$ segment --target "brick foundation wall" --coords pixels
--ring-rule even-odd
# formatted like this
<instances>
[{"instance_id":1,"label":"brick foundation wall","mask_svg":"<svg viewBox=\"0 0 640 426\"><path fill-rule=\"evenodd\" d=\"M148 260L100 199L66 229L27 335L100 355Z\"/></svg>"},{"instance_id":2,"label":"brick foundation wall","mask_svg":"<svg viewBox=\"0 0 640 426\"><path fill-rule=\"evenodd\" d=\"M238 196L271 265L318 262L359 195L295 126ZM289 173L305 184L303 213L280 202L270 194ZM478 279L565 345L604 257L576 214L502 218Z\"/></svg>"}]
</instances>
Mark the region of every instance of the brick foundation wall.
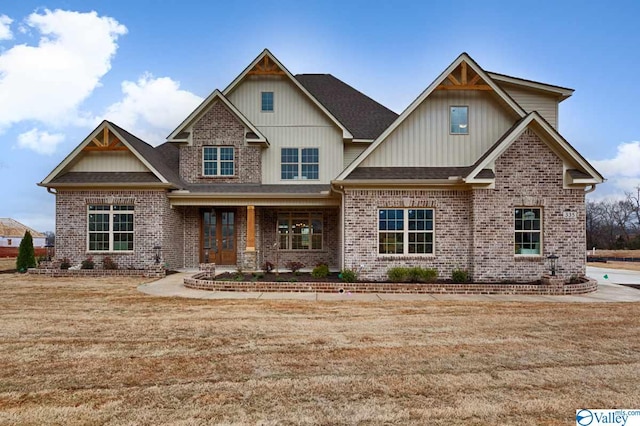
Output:
<instances>
[{"instance_id":1,"label":"brick foundation wall","mask_svg":"<svg viewBox=\"0 0 640 426\"><path fill-rule=\"evenodd\" d=\"M361 269L360 275L363 279L382 280L387 278L387 269L398 266L420 266L426 268L437 268L441 278L450 278L453 268L466 268L471 264L470 191L414 190L347 190L345 194L345 266L352 269ZM407 208L434 208L434 251L435 255L378 255L378 208Z\"/></svg>"},{"instance_id":2,"label":"brick foundation wall","mask_svg":"<svg viewBox=\"0 0 640 426\"><path fill-rule=\"evenodd\" d=\"M250 145L245 142L245 127L221 102L216 102L193 126L192 145L180 145L180 176L189 183L261 183L261 147L256 145ZM202 146L234 146L234 176L206 177L202 175Z\"/></svg>"},{"instance_id":3,"label":"brick foundation wall","mask_svg":"<svg viewBox=\"0 0 640 426\"><path fill-rule=\"evenodd\" d=\"M473 190L472 199L473 255L472 276L475 281L528 280L538 278L550 268L545 257L553 253L559 257L557 276L564 278L585 273L585 197L583 189L563 189L563 163L539 137L534 131L527 129L495 162L495 189ZM543 224L542 256L537 257L514 256L514 211L515 207L541 207ZM563 219L565 209L577 213L577 219Z\"/></svg>"},{"instance_id":4,"label":"brick foundation wall","mask_svg":"<svg viewBox=\"0 0 640 426\"><path fill-rule=\"evenodd\" d=\"M142 268L155 261L155 251L153 247L158 244L162 245L165 240L164 236L165 214L168 204L165 191L161 190L82 191L58 190L56 197L56 259L68 257L72 265L80 264L87 256L92 256L97 267L101 267L103 258L107 256L111 257L121 269L126 268ZM87 232L88 212L87 208L88 204L97 204L112 205L116 204L129 205L134 205L134 252L130 253L115 252L105 253L94 253L88 252Z\"/></svg>"}]
</instances>

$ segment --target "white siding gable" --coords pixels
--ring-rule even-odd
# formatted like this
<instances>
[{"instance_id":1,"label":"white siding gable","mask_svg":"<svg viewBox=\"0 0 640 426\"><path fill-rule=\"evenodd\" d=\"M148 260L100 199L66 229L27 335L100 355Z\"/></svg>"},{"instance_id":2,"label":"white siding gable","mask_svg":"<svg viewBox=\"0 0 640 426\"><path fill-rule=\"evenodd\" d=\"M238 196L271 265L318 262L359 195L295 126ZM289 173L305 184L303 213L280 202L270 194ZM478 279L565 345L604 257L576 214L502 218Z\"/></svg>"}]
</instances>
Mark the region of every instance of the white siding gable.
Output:
<instances>
[{"instance_id":1,"label":"white siding gable","mask_svg":"<svg viewBox=\"0 0 640 426\"><path fill-rule=\"evenodd\" d=\"M69 167L68 171L73 172L149 172L149 170L133 153L126 151L90 151L82 154L78 160Z\"/></svg>"}]
</instances>

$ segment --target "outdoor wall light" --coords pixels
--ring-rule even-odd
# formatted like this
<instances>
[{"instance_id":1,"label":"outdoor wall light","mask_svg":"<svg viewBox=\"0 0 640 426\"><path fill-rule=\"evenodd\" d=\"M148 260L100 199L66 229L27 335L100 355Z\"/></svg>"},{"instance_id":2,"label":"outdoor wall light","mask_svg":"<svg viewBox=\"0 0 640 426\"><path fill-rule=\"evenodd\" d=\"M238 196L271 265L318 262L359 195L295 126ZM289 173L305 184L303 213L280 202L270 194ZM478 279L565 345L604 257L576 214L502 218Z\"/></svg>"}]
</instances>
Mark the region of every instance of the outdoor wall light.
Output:
<instances>
[{"instance_id":1,"label":"outdoor wall light","mask_svg":"<svg viewBox=\"0 0 640 426\"><path fill-rule=\"evenodd\" d=\"M556 274L557 265L559 257L557 255L553 254L552 254L546 258L549 260L550 266L551 276L555 276Z\"/></svg>"},{"instance_id":2,"label":"outdoor wall light","mask_svg":"<svg viewBox=\"0 0 640 426\"><path fill-rule=\"evenodd\" d=\"M161 257L161 247L160 245L156 245L152 248L155 250L155 263L158 264L160 263Z\"/></svg>"}]
</instances>

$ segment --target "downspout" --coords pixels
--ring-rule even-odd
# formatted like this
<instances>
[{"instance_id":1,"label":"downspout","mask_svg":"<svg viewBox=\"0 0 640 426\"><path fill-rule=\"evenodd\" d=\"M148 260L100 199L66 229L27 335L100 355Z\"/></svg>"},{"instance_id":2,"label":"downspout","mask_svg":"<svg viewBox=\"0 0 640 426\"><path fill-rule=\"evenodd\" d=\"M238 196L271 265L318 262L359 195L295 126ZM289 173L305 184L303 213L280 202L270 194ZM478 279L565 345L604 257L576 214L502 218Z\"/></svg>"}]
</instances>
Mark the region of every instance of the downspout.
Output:
<instances>
[{"instance_id":1,"label":"downspout","mask_svg":"<svg viewBox=\"0 0 640 426\"><path fill-rule=\"evenodd\" d=\"M345 262L344 264L345 258L344 254L345 248L345 235L344 228L345 218L344 220L345 214L345 196L344 187L334 187L333 189L341 195L341 204L340 227L340 238L341 242L340 259L340 265L341 269L345 269Z\"/></svg>"}]
</instances>

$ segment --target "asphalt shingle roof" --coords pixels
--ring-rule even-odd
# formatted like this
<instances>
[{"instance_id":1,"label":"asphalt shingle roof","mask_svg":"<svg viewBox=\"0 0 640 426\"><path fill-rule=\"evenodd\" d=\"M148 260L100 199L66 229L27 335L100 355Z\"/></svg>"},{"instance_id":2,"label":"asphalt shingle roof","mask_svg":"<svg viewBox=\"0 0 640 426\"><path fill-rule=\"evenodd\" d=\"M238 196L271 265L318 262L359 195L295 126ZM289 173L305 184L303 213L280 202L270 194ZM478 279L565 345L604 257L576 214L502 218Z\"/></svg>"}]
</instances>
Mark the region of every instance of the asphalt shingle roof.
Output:
<instances>
[{"instance_id":1,"label":"asphalt shingle roof","mask_svg":"<svg viewBox=\"0 0 640 426\"><path fill-rule=\"evenodd\" d=\"M375 139L398 117L396 113L377 102L330 74L299 74L294 77L339 121L346 127L356 139Z\"/></svg>"}]
</instances>

